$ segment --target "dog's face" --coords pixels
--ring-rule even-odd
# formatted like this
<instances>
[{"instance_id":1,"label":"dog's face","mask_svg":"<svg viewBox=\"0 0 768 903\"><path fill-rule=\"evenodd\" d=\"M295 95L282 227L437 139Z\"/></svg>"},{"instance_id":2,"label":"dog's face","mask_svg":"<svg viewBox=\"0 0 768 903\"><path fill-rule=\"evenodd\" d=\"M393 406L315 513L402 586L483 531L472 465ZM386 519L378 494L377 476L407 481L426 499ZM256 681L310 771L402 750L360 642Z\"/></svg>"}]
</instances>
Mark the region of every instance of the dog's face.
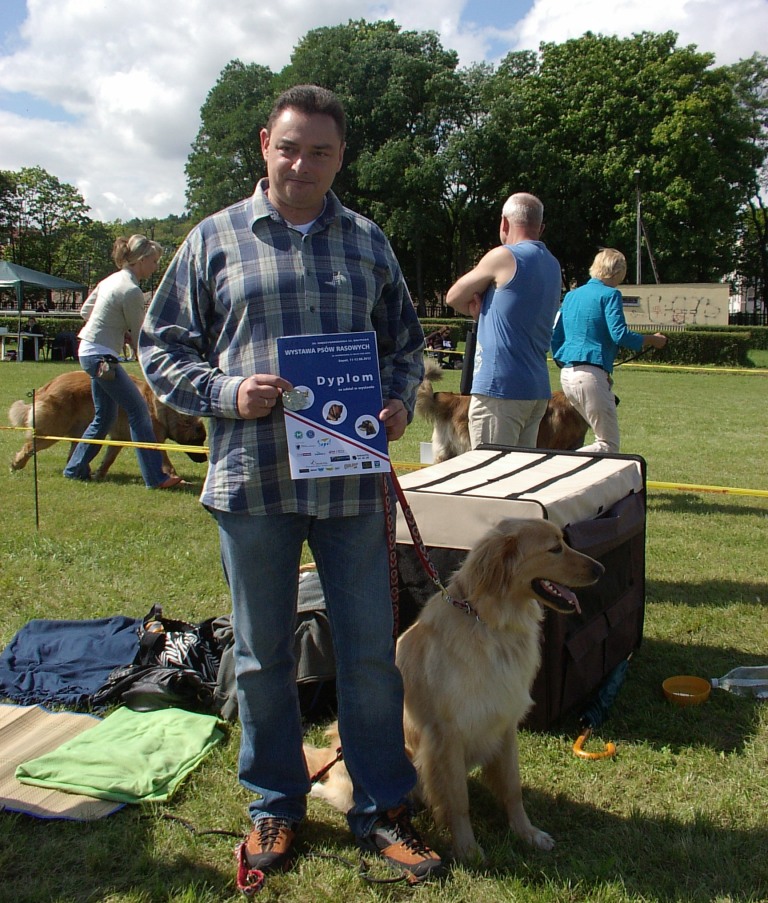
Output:
<instances>
[{"instance_id":1,"label":"dog's face","mask_svg":"<svg viewBox=\"0 0 768 903\"><path fill-rule=\"evenodd\" d=\"M467 558L462 569L462 582L470 597L497 599L535 598L541 604L561 613L579 612L578 599L570 588L590 585L596 582L604 572L603 566L593 559L572 549L565 543L561 530L547 520L505 519L484 537Z\"/></svg>"},{"instance_id":2,"label":"dog's face","mask_svg":"<svg viewBox=\"0 0 768 903\"><path fill-rule=\"evenodd\" d=\"M202 418L181 413L164 404L154 396L150 388L146 383L142 383L140 386L150 408L155 414L159 422L163 424L170 438L181 445L196 446L194 445L204 446L207 439L206 429ZM189 458L198 463L204 463L207 459L207 454L203 452L198 453L186 452Z\"/></svg>"}]
</instances>

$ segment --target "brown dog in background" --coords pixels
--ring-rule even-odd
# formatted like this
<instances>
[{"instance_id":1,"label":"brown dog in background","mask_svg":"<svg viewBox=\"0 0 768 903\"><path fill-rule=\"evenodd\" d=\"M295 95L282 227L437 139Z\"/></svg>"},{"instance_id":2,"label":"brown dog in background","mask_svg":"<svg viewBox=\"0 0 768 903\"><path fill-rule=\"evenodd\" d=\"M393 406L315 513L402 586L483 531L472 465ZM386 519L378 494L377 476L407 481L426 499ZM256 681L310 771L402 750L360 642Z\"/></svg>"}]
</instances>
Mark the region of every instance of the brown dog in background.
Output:
<instances>
[{"instance_id":1,"label":"brown dog in background","mask_svg":"<svg viewBox=\"0 0 768 903\"><path fill-rule=\"evenodd\" d=\"M432 384L442 378L443 370L433 361L427 360L424 380L419 387L414 411L433 425L432 443L434 463L439 463L469 451L471 447L468 424L469 396L448 392L435 392ZM537 448L555 450L576 450L584 444L588 424L567 399L561 391L555 391L549 401L546 412L540 424L537 439Z\"/></svg>"},{"instance_id":2,"label":"brown dog in background","mask_svg":"<svg viewBox=\"0 0 768 903\"><path fill-rule=\"evenodd\" d=\"M79 370L61 374L35 392L35 430L40 436L81 437L94 415L90 376L85 371ZM204 446L206 441L205 427L201 418L178 413L158 400L143 378L131 377L141 391L148 406L156 441L161 444L170 438L182 445ZM32 427L32 405L19 400L12 404L7 416L13 427ZM118 416L108 436L115 441L131 442L128 418L123 408L119 408ZM11 470L22 470L34 453L30 433L27 440L11 462ZM97 479L103 479L121 450L120 446L107 446L106 456L93 476ZM36 438L35 447L39 451L55 444L59 440ZM176 473L166 453L163 451L163 471L172 476ZM194 462L206 461L206 453L187 453Z\"/></svg>"},{"instance_id":3,"label":"brown dog in background","mask_svg":"<svg viewBox=\"0 0 768 903\"><path fill-rule=\"evenodd\" d=\"M540 664L542 605L565 615L581 609L571 587L592 585L605 571L599 562L566 546L560 528L546 520L506 519L488 532L470 552L446 588L451 600L469 604L469 610L450 603L439 591L427 603L414 624L397 640L396 659L404 683L404 725L406 749L418 773L416 794L430 808L437 824L450 831L454 856L467 863L485 858L470 823L467 773L476 766L505 811L512 832L536 848L549 851L555 844L549 834L532 825L523 806L516 729L532 705L531 688ZM352 785L342 760L313 785L312 794L344 812L352 806ZM303 747L309 772L312 777L333 760L340 743L337 724L328 729L331 748Z\"/></svg>"}]
</instances>

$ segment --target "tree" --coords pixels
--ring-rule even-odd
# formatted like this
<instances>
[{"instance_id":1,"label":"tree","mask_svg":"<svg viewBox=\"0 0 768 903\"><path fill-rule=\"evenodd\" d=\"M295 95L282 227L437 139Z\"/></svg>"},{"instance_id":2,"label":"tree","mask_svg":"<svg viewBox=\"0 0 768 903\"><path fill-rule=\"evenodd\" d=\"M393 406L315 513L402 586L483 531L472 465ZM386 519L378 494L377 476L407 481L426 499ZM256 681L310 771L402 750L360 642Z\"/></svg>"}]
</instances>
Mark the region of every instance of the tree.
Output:
<instances>
[{"instance_id":1,"label":"tree","mask_svg":"<svg viewBox=\"0 0 768 903\"><path fill-rule=\"evenodd\" d=\"M181 216L171 215L163 219L154 218L136 218L120 224L119 234L128 235L137 233L142 234L159 243L163 248L164 254L171 255L179 248L195 221L186 214Z\"/></svg>"},{"instance_id":2,"label":"tree","mask_svg":"<svg viewBox=\"0 0 768 903\"><path fill-rule=\"evenodd\" d=\"M768 313L768 208L759 194L749 200L744 213L740 244L740 252L736 275L742 287L753 288L756 307L760 306Z\"/></svg>"},{"instance_id":3,"label":"tree","mask_svg":"<svg viewBox=\"0 0 768 903\"><path fill-rule=\"evenodd\" d=\"M0 170L0 260L6 256L6 249L10 249L13 233L13 224L11 213L15 191L15 181L13 172Z\"/></svg>"},{"instance_id":4,"label":"tree","mask_svg":"<svg viewBox=\"0 0 768 903\"><path fill-rule=\"evenodd\" d=\"M344 166L334 185L345 204L376 220L392 241L418 304L424 309L424 298L445 287L446 251L443 241L446 230L447 171L440 156L461 109L462 83L456 71L457 55L443 49L435 33L404 31L392 21L369 23L362 20L311 31L296 46L289 65L281 72L278 81L283 88L296 83L315 83L334 91L344 105L349 124Z\"/></svg>"},{"instance_id":5,"label":"tree","mask_svg":"<svg viewBox=\"0 0 768 903\"><path fill-rule=\"evenodd\" d=\"M631 268L636 224L634 171L639 168L645 222L662 281L711 281L732 269L738 213L754 170L749 124L733 93L731 76L725 68L712 68L713 57L689 47L677 48L675 33L643 34L624 39L588 34L561 44L541 44L537 66L513 54L498 69L484 135L485 167L500 188L499 199L515 190L531 190L545 202L548 243L563 265L566 282L583 279L597 248L610 244L625 250Z\"/></svg>"},{"instance_id":6,"label":"tree","mask_svg":"<svg viewBox=\"0 0 768 903\"><path fill-rule=\"evenodd\" d=\"M225 67L201 108L201 124L186 166L187 182L187 206L192 218L196 221L252 193L255 183L266 173L260 147L260 131L266 122L275 97L275 75L266 67L234 60Z\"/></svg>"},{"instance_id":7,"label":"tree","mask_svg":"<svg viewBox=\"0 0 768 903\"><path fill-rule=\"evenodd\" d=\"M488 64L474 66L460 73L463 85L463 110L448 138L444 156L449 175L446 180L451 252L448 284L473 267L479 258L498 242L501 207L507 195L505 181L509 178L510 154L507 137L496 138L490 111L500 104L499 92L514 90L512 86L536 74L537 58L535 52L525 51L509 54L497 72ZM513 169L519 166L519 159L512 162ZM505 173L500 184L500 173Z\"/></svg>"},{"instance_id":8,"label":"tree","mask_svg":"<svg viewBox=\"0 0 768 903\"><path fill-rule=\"evenodd\" d=\"M455 53L443 49L435 33L404 31L392 21L370 23L361 20L309 31L294 49L290 63L276 76L263 67L233 61L224 70L201 110L202 125L187 165L189 206L195 220L247 194L264 171L258 133L278 92L294 83L315 83L333 90L344 104L349 122L345 164L334 185L344 203L379 222L391 239L420 310L497 242L501 204L513 191L530 190L545 201L546 240L563 265L565 283L583 280L598 247L612 245L625 250L631 273L635 262L636 196L635 169L639 170L644 222L662 281L711 281L733 272L739 258L739 241L763 242L759 215L745 232L743 211L761 206L754 186L765 155L765 59L756 57L748 67L714 67L712 56L678 44L675 33L644 33L625 39L590 34L561 44L542 44L538 52L510 52L495 70L486 64L459 71Z\"/></svg>"},{"instance_id":9,"label":"tree","mask_svg":"<svg viewBox=\"0 0 768 903\"><path fill-rule=\"evenodd\" d=\"M12 187L0 195L0 216L7 239L11 262L68 279L71 273L70 262L66 247L78 232L92 223L87 214L90 209L77 189L36 166L2 174L4 182Z\"/></svg>"},{"instance_id":10,"label":"tree","mask_svg":"<svg viewBox=\"0 0 768 903\"><path fill-rule=\"evenodd\" d=\"M111 258L111 252L115 237L121 232L112 224L93 221L86 224L65 237L56 248L55 258L57 271L66 278L91 286L114 271L115 265Z\"/></svg>"},{"instance_id":11,"label":"tree","mask_svg":"<svg viewBox=\"0 0 768 903\"><path fill-rule=\"evenodd\" d=\"M756 301L768 312L768 212L765 201L768 194L768 57L755 54L747 60L743 60L731 67L736 95L752 125L752 140L754 145L756 177L745 205L739 244L740 252L736 276L744 283L754 288Z\"/></svg>"}]
</instances>

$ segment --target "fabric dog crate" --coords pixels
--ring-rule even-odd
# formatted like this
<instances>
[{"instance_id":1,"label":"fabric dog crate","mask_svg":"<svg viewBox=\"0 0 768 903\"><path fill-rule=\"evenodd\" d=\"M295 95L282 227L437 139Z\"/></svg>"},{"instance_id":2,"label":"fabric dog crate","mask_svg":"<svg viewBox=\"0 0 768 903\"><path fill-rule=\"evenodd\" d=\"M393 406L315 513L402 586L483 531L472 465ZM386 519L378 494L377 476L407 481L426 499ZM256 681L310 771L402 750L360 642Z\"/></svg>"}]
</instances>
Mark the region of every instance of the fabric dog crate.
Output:
<instances>
[{"instance_id":1,"label":"fabric dog crate","mask_svg":"<svg viewBox=\"0 0 768 903\"><path fill-rule=\"evenodd\" d=\"M582 612L564 616L546 608L542 636L542 664L531 692L535 703L524 725L542 731L589 698L606 675L639 646L642 637L645 597L645 462L641 457L625 455L595 455L515 449L486 446L407 475L400 480L423 541L444 585L476 542L503 518L546 518L561 527L569 546L602 562L606 574L592 587L576 588ZM435 589L418 558L404 515L398 510L397 545L400 586L401 631L408 626Z\"/></svg>"}]
</instances>

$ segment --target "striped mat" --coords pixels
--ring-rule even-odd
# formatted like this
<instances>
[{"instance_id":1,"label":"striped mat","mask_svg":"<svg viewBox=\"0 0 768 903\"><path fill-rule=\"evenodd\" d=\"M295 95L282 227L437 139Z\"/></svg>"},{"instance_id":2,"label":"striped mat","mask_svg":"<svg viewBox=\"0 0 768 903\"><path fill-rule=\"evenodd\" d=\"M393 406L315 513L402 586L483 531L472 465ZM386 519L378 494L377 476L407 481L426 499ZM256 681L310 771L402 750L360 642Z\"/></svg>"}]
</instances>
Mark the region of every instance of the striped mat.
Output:
<instances>
[{"instance_id":1,"label":"striped mat","mask_svg":"<svg viewBox=\"0 0 768 903\"><path fill-rule=\"evenodd\" d=\"M101 719L90 715L66 712L52 712L40 706L0 705L0 810L17 812L48 819L94 820L102 818L122 808L122 803L23 784L15 778L16 767L20 764L54 750L64 743L99 724Z\"/></svg>"}]
</instances>

